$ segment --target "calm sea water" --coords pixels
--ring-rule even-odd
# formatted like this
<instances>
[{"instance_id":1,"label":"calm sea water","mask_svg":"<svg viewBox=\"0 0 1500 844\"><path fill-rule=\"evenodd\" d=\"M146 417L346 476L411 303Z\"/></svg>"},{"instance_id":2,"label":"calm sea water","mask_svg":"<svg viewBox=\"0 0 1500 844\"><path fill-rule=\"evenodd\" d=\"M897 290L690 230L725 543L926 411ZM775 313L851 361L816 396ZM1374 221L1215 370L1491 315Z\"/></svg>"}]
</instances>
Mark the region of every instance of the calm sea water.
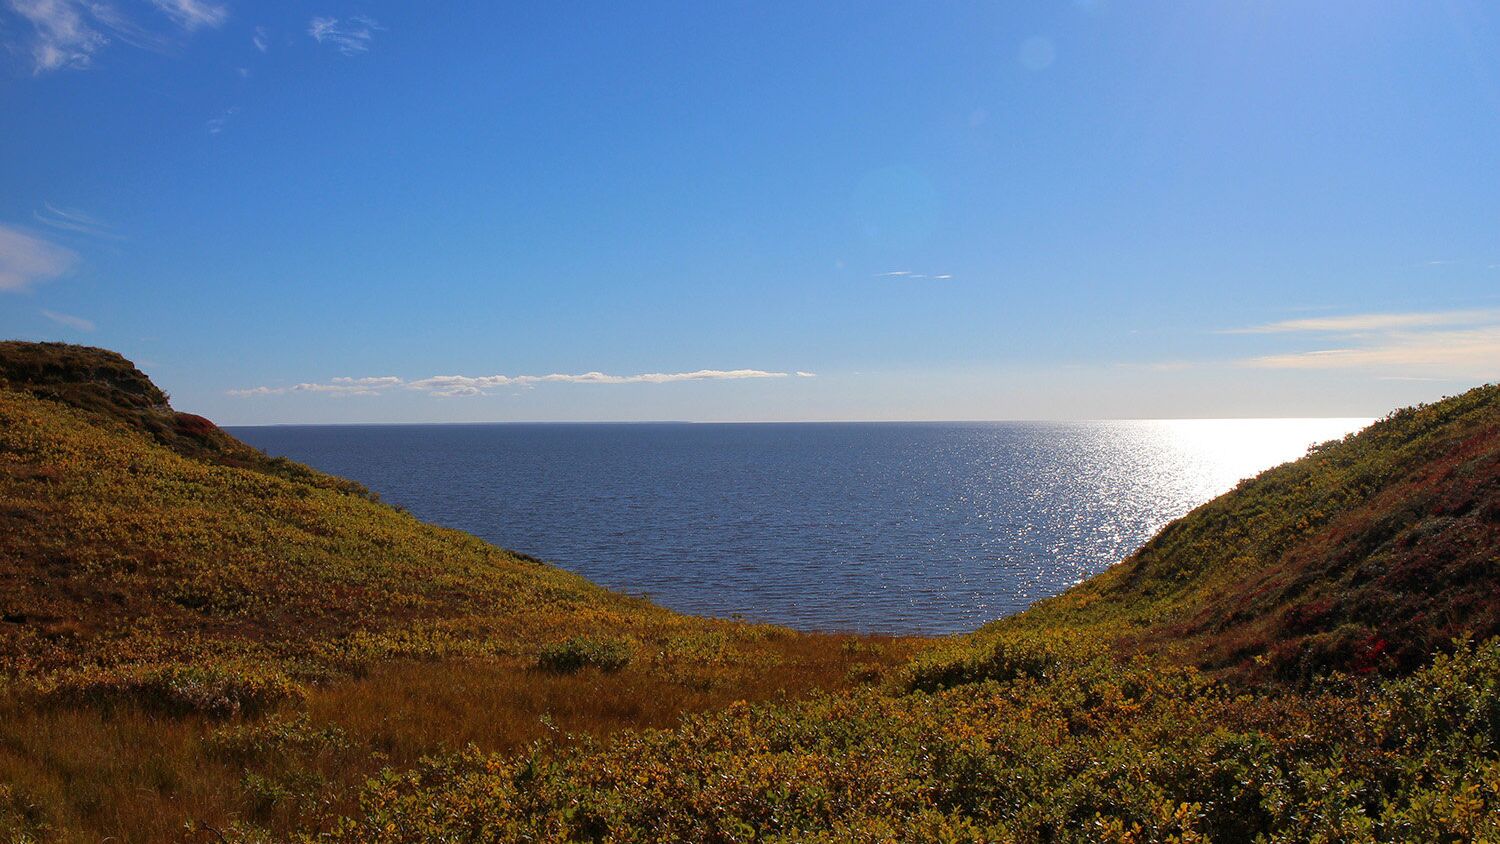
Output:
<instances>
[{"instance_id":1,"label":"calm sea water","mask_svg":"<svg viewBox=\"0 0 1500 844\"><path fill-rule=\"evenodd\" d=\"M942 633L967 630L1053 594L1123 558L1168 522L1265 468L1301 456L1308 446L1355 430L1369 420L1297 419L1047 423L674 424L551 424L249 427L230 430L252 445L361 482L418 516L557 563L606 586L644 595L677 610L721 616L736 615L809 629Z\"/></svg>"}]
</instances>

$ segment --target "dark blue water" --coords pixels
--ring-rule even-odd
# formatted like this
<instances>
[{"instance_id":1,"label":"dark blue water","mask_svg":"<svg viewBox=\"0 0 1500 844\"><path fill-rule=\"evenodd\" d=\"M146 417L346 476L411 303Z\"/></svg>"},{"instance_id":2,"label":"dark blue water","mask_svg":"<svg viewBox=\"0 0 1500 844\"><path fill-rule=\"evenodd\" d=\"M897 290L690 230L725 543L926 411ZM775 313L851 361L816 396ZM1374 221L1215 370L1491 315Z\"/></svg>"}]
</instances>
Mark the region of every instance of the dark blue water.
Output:
<instances>
[{"instance_id":1,"label":"dark blue water","mask_svg":"<svg viewBox=\"0 0 1500 844\"><path fill-rule=\"evenodd\" d=\"M359 481L423 519L470 532L494 543L545 558L607 586L650 597L676 610L721 616L737 615L804 628L941 633L965 630L1018 610L1120 560L1167 522L1262 469L1302 454L1307 446L1357 428L1361 420L1228 420L1183 422L796 424L547 424L257 427L230 430L256 447Z\"/></svg>"}]
</instances>

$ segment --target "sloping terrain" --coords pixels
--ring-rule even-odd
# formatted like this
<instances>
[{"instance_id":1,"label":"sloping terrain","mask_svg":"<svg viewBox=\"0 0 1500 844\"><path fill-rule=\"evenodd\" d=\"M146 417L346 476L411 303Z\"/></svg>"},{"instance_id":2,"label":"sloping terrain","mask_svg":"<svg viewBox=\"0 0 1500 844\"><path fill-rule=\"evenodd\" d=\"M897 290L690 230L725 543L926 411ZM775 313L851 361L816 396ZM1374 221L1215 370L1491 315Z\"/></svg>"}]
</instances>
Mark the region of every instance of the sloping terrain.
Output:
<instances>
[{"instance_id":1,"label":"sloping terrain","mask_svg":"<svg viewBox=\"0 0 1500 844\"><path fill-rule=\"evenodd\" d=\"M499 550L459 532L435 528L331 483L291 481L276 475L183 456L136 429L21 393L0 393L0 553L7 562L0 579L0 665L15 673L175 661L186 663L238 659L312 674L380 657L526 653L548 639L588 630L660 632L696 623L643 602L607 592L563 571Z\"/></svg>"},{"instance_id":2,"label":"sloping terrain","mask_svg":"<svg viewBox=\"0 0 1500 844\"><path fill-rule=\"evenodd\" d=\"M0 343L0 831L9 819L38 835L174 839L186 819L254 821L286 831L311 805L337 804L337 790L362 780L379 760L406 759L472 741L497 750L550 734L670 724L681 712L816 688L841 687L899 657L907 646L880 638L799 634L779 628L682 616L461 533L422 523L351 483L260 454L201 418L173 411L162 392L123 357L103 350L48 344ZM318 717L344 735L345 750L304 760L292 774L270 753L259 779L244 780L238 763L204 743L217 722Z\"/></svg>"},{"instance_id":3,"label":"sloping terrain","mask_svg":"<svg viewBox=\"0 0 1500 844\"><path fill-rule=\"evenodd\" d=\"M1264 679L1303 680L1331 671L1410 671L1458 636L1486 638L1500 633L1500 387L1488 386L1430 405L1399 410L1365 430L1312 450L1306 458L1269 470L1170 525L1119 566L1032 610L1023 620L1031 625L1097 625L1115 630L1127 646L1168 651L1205 668Z\"/></svg>"},{"instance_id":4,"label":"sloping terrain","mask_svg":"<svg viewBox=\"0 0 1500 844\"><path fill-rule=\"evenodd\" d=\"M59 343L0 342L0 389L23 393L83 411L89 421L136 430L178 454L224 466L239 467L321 487L369 495L359 484L315 471L283 458L272 458L230 436L205 417L173 410L167 395L130 362L117 353L103 349Z\"/></svg>"},{"instance_id":5,"label":"sloping terrain","mask_svg":"<svg viewBox=\"0 0 1500 844\"><path fill-rule=\"evenodd\" d=\"M1488 386L1430 406L1400 411L1369 429L1260 476L1173 523L1129 561L1025 613L928 647L878 689L859 689L802 703L748 706L692 717L680 729L627 734L584 746L539 748L522 757L459 753L386 775L338 830L342 841L616 841L1373 842L1500 841L1500 642L1496 632L1496 462L1500 390Z\"/></svg>"}]
</instances>

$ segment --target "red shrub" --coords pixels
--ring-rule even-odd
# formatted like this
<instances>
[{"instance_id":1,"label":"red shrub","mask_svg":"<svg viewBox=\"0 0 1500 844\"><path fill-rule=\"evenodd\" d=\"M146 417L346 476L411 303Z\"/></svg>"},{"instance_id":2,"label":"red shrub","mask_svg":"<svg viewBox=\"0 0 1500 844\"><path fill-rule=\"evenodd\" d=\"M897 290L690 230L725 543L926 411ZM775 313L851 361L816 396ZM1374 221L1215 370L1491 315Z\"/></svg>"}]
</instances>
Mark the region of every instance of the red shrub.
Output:
<instances>
[{"instance_id":1,"label":"red shrub","mask_svg":"<svg viewBox=\"0 0 1500 844\"><path fill-rule=\"evenodd\" d=\"M189 413L177 412L175 416L175 425L178 432L183 435L198 437L203 437L219 429L211 420L201 416Z\"/></svg>"}]
</instances>

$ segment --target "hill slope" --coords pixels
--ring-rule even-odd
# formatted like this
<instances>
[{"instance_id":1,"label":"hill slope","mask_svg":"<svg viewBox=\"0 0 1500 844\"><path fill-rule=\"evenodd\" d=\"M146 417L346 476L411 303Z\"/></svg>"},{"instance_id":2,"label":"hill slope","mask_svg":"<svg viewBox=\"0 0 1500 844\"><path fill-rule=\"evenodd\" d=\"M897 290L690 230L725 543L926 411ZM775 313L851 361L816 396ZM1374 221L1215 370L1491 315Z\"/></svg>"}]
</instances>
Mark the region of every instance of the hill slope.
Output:
<instances>
[{"instance_id":1,"label":"hill slope","mask_svg":"<svg viewBox=\"0 0 1500 844\"><path fill-rule=\"evenodd\" d=\"M502 551L460 532L435 528L357 494L342 483L305 470L306 480L223 463L224 454L250 450L234 441L205 460L162 445L176 440L174 429L142 431L137 421L155 408L129 412L121 419L8 390L0 392L0 553L6 561L0 583L0 667L40 673L74 666L222 658L231 654L309 672L391 655L429 656L450 653L516 653L537 645L536 637L589 629L679 626L686 620L638 600L607 592L560 570ZM98 392L134 397L109 385Z\"/></svg>"},{"instance_id":2,"label":"hill slope","mask_svg":"<svg viewBox=\"0 0 1500 844\"><path fill-rule=\"evenodd\" d=\"M1127 646L1170 651L1203 667L1262 677L1304 680L1327 671L1412 670L1460 634L1486 638L1500 633L1500 387L1489 385L1431 405L1400 410L1362 431L1312 450L1304 459L1269 470L1171 524L1122 564L1029 612L1022 624L1113 627Z\"/></svg>"},{"instance_id":3,"label":"hill slope","mask_svg":"<svg viewBox=\"0 0 1500 844\"><path fill-rule=\"evenodd\" d=\"M1489 386L1433 405L1399 412L1369 429L1260 476L1169 526L1131 560L1021 615L927 648L880 689L857 690L804 703L752 706L692 717L678 730L624 734L608 742L534 750L524 757L459 754L386 775L338 830L344 841L537 840L1175 842L1500 841L1500 640L1449 641L1455 631L1493 634L1500 583L1495 517L1498 389ZM1355 676L1323 676L1342 667Z\"/></svg>"},{"instance_id":4,"label":"hill slope","mask_svg":"<svg viewBox=\"0 0 1500 844\"><path fill-rule=\"evenodd\" d=\"M850 684L850 668L893 663L908 645L876 637L801 634L779 628L683 616L461 533L422 523L354 484L250 449L203 418L176 412L147 377L116 353L74 346L0 342L0 840L7 831L67 839L179 840L184 820L252 823L285 835L343 801L376 766L466 744L504 750L555 732L600 733L624 727L670 724L684 711ZM315 740L299 753L227 754L215 739L226 723L271 723L257 742L338 734L337 753Z\"/></svg>"},{"instance_id":5,"label":"hill slope","mask_svg":"<svg viewBox=\"0 0 1500 844\"><path fill-rule=\"evenodd\" d=\"M149 378L121 355L104 349L59 343L0 342L0 388L80 409L90 421L135 430L182 456L226 466L244 468L316 486L369 495L360 485L348 480L332 477L283 458L272 458L228 435L206 418L173 410L166 395Z\"/></svg>"}]
</instances>

